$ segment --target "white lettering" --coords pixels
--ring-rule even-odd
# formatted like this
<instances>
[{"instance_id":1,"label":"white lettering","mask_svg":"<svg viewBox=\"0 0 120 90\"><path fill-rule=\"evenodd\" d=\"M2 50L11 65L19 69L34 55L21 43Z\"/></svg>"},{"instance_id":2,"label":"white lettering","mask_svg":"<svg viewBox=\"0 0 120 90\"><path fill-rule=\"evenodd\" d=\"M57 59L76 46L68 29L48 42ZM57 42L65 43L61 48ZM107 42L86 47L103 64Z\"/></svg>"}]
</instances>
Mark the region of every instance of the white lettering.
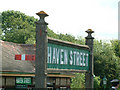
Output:
<instances>
[{"instance_id":1,"label":"white lettering","mask_svg":"<svg viewBox=\"0 0 120 90\"><path fill-rule=\"evenodd\" d=\"M57 64L59 64L59 49L56 48L56 56Z\"/></svg>"},{"instance_id":2,"label":"white lettering","mask_svg":"<svg viewBox=\"0 0 120 90\"><path fill-rule=\"evenodd\" d=\"M67 64L76 66L79 67L77 66L84 67L85 67L89 65L89 54L82 50L74 49L76 50L73 49L57 47L57 45L55 46L48 46L48 55L47 59L48 57L47 63L52 64L57 64L55 65L59 64L63 65L62 64L68 65Z\"/></svg>"},{"instance_id":3,"label":"white lettering","mask_svg":"<svg viewBox=\"0 0 120 90\"><path fill-rule=\"evenodd\" d=\"M79 57L80 59L79 55L80 57L79 52L77 52L76 57L77 57L76 60L76 65L80 65L79 62Z\"/></svg>"},{"instance_id":4,"label":"white lettering","mask_svg":"<svg viewBox=\"0 0 120 90\"><path fill-rule=\"evenodd\" d=\"M61 49L60 52L60 64L63 64L63 51L65 50Z\"/></svg>"},{"instance_id":5,"label":"white lettering","mask_svg":"<svg viewBox=\"0 0 120 90\"><path fill-rule=\"evenodd\" d=\"M30 83L30 78L24 78L24 83Z\"/></svg>"},{"instance_id":6,"label":"white lettering","mask_svg":"<svg viewBox=\"0 0 120 90\"><path fill-rule=\"evenodd\" d=\"M82 63L82 55L84 54L80 53L80 66L84 65Z\"/></svg>"},{"instance_id":7,"label":"white lettering","mask_svg":"<svg viewBox=\"0 0 120 90\"><path fill-rule=\"evenodd\" d=\"M16 81L16 83L23 83L23 78L17 78Z\"/></svg>"},{"instance_id":8,"label":"white lettering","mask_svg":"<svg viewBox=\"0 0 120 90\"><path fill-rule=\"evenodd\" d=\"M83 53L83 66L85 66L85 53Z\"/></svg>"},{"instance_id":9,"label":"white lettering","mask_svg":"<svg viewBox=\"0 0 120 90\"><path fill-rule=\"evenodd\" d=\"M73 54L71 50L70 52L70 65L74 64L73 63L73 61L72 54Z\"/></svg>"},{"instance_id":10,"label":"white lettering","mask_svg":"<svg viewBox=\"0 0 120 90\"><path fill-rule=\"evenodd\" d=\"M76 62L75 63L76 59L76 51L73 52L74 58L74 66Z\"/></svg>"},{"instance_id":11,"label":"white lettering","mask_svg":"<svg viewBox=\"0 0 120 90\"><path fill-rule=\"evenodd\" d=\"M86 66L88 66L88 54L86 54Z\"/></svg>"},{"instance_id":12,"label":"white lettering","mask_svg":"<svg viewBox=\"0 0 120 90\"><path fill-rule=\"evenodd\" d=\"M68 63L68 59L67 56L68 58L67 51L67 50L64 50L64 64L67 64Z\"/></svg>"},{"instance_id":13,"label":"white lettering","mask_svg":"<svg viewBox=\"0 0 120 90\"><path fill-rule=\"evenodd\" d=\"M51 63L51 47L48 47L48 58L47 63Z\"/></svg>"},{"instance_id":14,"label":"white lettering","mask_svg":"<svg viewBox=\"0 0 120 90\"><path fill-rule=\"evenodd\" d=\"M53 48L53 56L52 63L56 63L56 57L55 56L56 54L55 49L57 48Z\"/></svg>"}]
</instances>

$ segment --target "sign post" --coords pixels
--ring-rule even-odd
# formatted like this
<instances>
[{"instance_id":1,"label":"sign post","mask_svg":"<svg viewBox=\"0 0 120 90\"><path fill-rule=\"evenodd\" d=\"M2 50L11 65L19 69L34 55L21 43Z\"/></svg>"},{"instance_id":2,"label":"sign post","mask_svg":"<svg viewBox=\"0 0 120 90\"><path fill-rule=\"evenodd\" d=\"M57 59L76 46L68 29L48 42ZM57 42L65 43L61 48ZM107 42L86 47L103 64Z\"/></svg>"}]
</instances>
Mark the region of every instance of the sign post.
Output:
<instances>
[{"instance_id":1,"label":"sign post","mask_svg":"<svg viewBox=\"0 0 120 90\"><path fill-rule=\"evenodd\" d=\"M93 81L94 77L94 66L93 53L93 42L94 36L93 38L91 34L95 32L90 29L89 28L86 32L88 33L88 36L84 38L86 38L86 45L88 45L90 49L90 53L89 62L89 71L86 73L85 78L86 78L85 83L86 89L89 88L94 88L94 79Z\"/></svg>"},{"instance_id":2,"label":"sign post","mask_svg":"<svg viewBox=\"0 0 120 90\"><path fill-rule=\"evenodd\" d=\"M44 18L47 16L48 16L44 11L39 11L41 12L36 13L40 18L40 20L36 22L36 53L35 68L35 88L38 89L45 89L46 87L46 82L47 74L46 70L47 66L47 25L49 25L45 22Z\"/></svg>"}]
</instances>

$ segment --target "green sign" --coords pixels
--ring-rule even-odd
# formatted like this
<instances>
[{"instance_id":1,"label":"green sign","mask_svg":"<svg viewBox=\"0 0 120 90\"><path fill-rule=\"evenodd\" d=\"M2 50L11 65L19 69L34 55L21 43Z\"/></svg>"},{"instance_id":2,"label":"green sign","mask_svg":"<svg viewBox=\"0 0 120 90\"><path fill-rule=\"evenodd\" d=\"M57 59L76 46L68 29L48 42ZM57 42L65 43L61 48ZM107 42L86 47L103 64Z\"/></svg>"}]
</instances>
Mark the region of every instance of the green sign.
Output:
<instances>
[{"instance_id":1,"label":"green sign","mask_svg":"<svg viewBox=\"0 0 120 90\"><path fill-rule=\"evenodd\" d=\"M64 69L79 70L88 70L89 68L89 50L74 48L60 45L49 43L48 44L48 57L47 61L48 65L48 68L60 69Z\"/></svg>"},{"instance_id":2,"label":"green sign","mask_svg":"<svg viewBox=\"0 0 120 90\"><path fill-rule=\"evenodd\" d=\"M31 78L25 77L16 77L16 84L31 84Z\"/></svg>"}]
</instances>

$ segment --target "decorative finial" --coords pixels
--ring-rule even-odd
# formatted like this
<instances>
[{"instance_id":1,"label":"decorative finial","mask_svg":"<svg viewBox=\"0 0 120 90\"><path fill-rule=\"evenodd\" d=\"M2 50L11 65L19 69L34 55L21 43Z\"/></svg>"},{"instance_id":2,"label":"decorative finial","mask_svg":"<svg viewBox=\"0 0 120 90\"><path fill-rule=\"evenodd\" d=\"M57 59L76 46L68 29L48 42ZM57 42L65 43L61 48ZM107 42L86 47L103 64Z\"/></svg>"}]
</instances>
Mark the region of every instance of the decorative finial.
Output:
<instances>
[{"instance_id":1,"label":"decorative finial","mask_svg":"<svg viewBox=\"0 0 120 90\"><path fill-rule=\"evenodd\" d=\"M95 32L91 29L86 30L88 31L84 31L88 33L88 37L87 35L86 39L94 39L94 36L93 38L91 34Z\"/></svg>"},{"instance_id":2,"label":"decorative finial","mask_svg":"<svg viewBox=\"0 0 120 90\"><path fill-rule=\"evenodd\" d=\"M89 29L85 32L89 33L93 33L95 32L91 29Z\"/></svg>"},{"instance_id":3,"label":"decorative finial","mask_svg":"<svg viewBox=\"0 0 120 90\"><path fill-rule=\"evenodd\" d=\"M41 11L35 14L39 15L37 16L41 15L50 16L48 14L43 11Z\"/></svg>"},{"instance_id":4,"label":"decorative finial","mask_svg":"<svg viewBox=\"0 0 120 90\"><path fill-rule=\"evenodd\" d=\"M46 16L50 16L48 14L43 11L39 11L41 12L36 13L40 18L40 20L36 23L39 23L48 25L48 23L46 23L44 19L45 19Z\"/></svg>"}]
</instances>

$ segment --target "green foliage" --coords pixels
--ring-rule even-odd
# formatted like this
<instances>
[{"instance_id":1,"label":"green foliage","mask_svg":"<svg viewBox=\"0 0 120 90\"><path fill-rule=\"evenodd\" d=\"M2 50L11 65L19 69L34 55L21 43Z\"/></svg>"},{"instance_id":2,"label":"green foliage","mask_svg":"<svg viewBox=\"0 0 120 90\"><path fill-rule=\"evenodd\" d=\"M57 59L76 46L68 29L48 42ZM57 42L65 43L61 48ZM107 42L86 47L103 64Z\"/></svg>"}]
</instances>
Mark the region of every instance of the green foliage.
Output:
<instances>
[{"instance_id":1,"label":"green foliage","mask_svg":"<svg viewBox=\"0 0 120 90\"><path fill-rule=\"evenodd\" d=\"M84 42L81 38L80 36L79 39L76 39L73 35L67 34L60 34L62 33L58 34L54 33L53 31L48 28L48 37L50 37L61 40L70 42L79 44L82 43L83 45Z\"/></svg>"},{"instance_id":2,"label":"green foliage","mask_svg":"<svg viewBox=\"0 0 120 90\"><path fill-rule=\"evenodd\" d=\"M23 13L22 13L18 11L12 11L14 10L10 11L9 10L7 11L2 12L2 30L5 35L3 36L3 40L6 41L18 43L24 43L31 44L35 44L35 24L34 22L38 20L33 17L28 16ZM73 36L69 34L64 34L66 35L59 33L61 34L57 34L53 32L53 31L48 28L47 27L48 33L48 37L50 37L58 39L65 41L68 41L74 43L79 43L77 44L84 43L80 40L78 40Z\"/></svg>"},{"instance_id":3,"label":"green foliage","mask_svg":"<svg viewBox=\"0 0 120 90\"><path fill-rule=\"evenodd\" d=\"M116 55L116 56L120 57L120 41L118 40L111 40L112 46L114 50L114 52Z\"/></svg>"},{"instance_id":4,"label":"green foliage","mask_svg":"<svg viewBox=\"0 0 120 90\"><path fill-rule=\"evenodd\" d=\"M36 33L34 32L30 31L32 32L27 31L27 29L23 29L25 30L21 29L19 30L14 30L14 32L10 32L5 34L4 37L5 37L5 41L7 41L17 43L28 43L28 40L30 44L30 38Z\"/></svg>"},{"instance_id":5,"label":"green foliage","mask_svg":"<svg viewBox=\"0 0 120 90\"><path fill-rule=\"evenodd\" d=\"M84 89L85 87L85 74L83 73L77 73L76 72L75 77L71 78L72 79L71 88L80 88Z\"/></svg>"},{"instance_id":6,"label":"green foliage","mask_svg":"<svg viewBox=\"0 0 120 90\"><path fill-rule=\"evenodd\" d=\"M76 42L75 41L76 44L85 45L85 38L84 38L80 36L78 36Z\"/></svg>"},{"instance_id":7,"label":"green foliage","mask_svg":"<svg viewBox=\"0 0 120 90\"><path fill-rule=\"evenodd\" d=\"M105 75L107 77L108 81L107 87L110 87L110 81L115 78L119 78L119 74L120 76L119 71L120 70L119 65L120 63L117 62L119 61L117 56L115 55L112 45L109 43L107 43L100 41L95 40L94 43L94 61L95 65L94 68L94 72L96 76L100 76L101 80L104 76Z\"/></svg>"},{"instance_id":8,"label":"green foliage","mask_svg":"<svg viewBox=\"0 0 120 90\"><path fill-rule=\"evenodd\" d=\"M48 28L47 27L48 34L47 32L48 37L55 38L55 39L59 39L59 35L58 35Z\"/></svg>"},{"instance_id":9,"label":"green foliage","mask_svg":"<svg viewBox=\"0 0 120 90\"><path fill-rule=\"evenodd\" d=\"M18 11L12 11L14 10L10 11L9 10L7 11L2 12L2 24L3 32L5 33L10 32L14 30L24 29L28 27L29 25L34 26L35 26L35 23L33 23L37 20L33 17L32 17L25 15L25 14Z\"/></svg>"},{"instance_id":10,"label":"green foliage","mask_svg":"<svg viewBox=\"0 0 120 90\"><path fill-rule=\"evenodd\" d=\"M100 84L101 80L99 76L95 76L97 77L94 77L94 86L95 90L99 90L100 86Z\"/></svg>"},{"instance_id":11,"label":"green foliage","mask_svg":"<svg viewBox=\"0 0 120 90\"><path fill-rule=\"evenodd\" d=\"M11 42L20 43L25 43L29 41L26 41L30 39L28 38L34 37L30 35L36 34L35 33L35 24L34 22L38 19L36 19L33 17L28 16L23 13L22 13L18 11L13 11L13 10L11 11L6 11L2 12L2 30L5 35L3 36L3 40Z\"/></svg>"},{"instance_id":12,"label":"green foliage","mask_svg":"<svg viewBox=\"0 0 120 90\"><path fill-rule=\"evenodd\" d=\"M65 35L60 33L59 35L59 39L64 41L68 41L74 43L75 43L76 40L75 37L69 34L65 34Z\"/></svg>"}]
</instances>

